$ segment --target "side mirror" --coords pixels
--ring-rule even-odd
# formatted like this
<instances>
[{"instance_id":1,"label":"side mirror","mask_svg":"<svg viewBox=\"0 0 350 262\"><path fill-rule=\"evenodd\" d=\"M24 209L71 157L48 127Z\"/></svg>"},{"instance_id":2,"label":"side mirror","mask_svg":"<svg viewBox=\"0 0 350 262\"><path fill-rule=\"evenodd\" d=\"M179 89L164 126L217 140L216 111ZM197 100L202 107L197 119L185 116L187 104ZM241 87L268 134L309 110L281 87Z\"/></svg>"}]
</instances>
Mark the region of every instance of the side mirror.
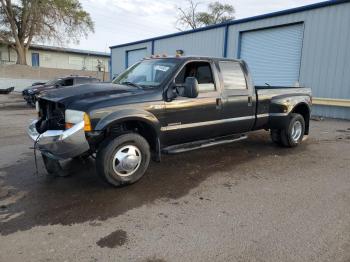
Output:
<instances>
[{"instance_id":1,"label":"side mirror","mask_svg":"<svg viewBox=\"0 0 350 262\"><path fill-rule=\"evenodd\" d=\"M195 98L198 96L199 90L199 85L197 79L194 77L187 77L185 81L183 96L186 97L191 98Z\"/></svg>"}]
</instances>

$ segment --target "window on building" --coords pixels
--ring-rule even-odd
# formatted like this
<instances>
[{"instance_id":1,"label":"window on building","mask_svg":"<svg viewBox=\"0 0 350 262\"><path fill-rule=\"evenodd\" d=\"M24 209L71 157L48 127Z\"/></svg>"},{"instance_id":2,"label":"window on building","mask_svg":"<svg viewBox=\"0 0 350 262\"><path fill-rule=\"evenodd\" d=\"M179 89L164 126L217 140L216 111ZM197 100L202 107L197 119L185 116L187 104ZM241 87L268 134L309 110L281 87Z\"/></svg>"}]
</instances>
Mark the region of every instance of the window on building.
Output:
<instances>
[{"instance_id":1,"label":"window on building","mask_svg":"<svg viewBox=\"0 0 350 262\"><path fill-rule=\"evenodd\" d=\"M35 67L39 67L40 65L39 53L32 53L32 66Z\"/></svg>"},{"instance_id":2,"label":"window on building","mask_svg":"<svg viewBox=\"0 0 350 262\"><path fill-rule=\"evenodd\" d=\"M185 65L185 66L180 72L175 79L175 83L178 84L184 84L187 77L194 77L197 79L199 86L199 92L206 92L215 91L215 87L213 75L212 71L211 66L208 62L191 62Z\"/></svg>"},{"instance_id":3,"label":"window on building","mask_svg":"<svg viewBox=\"0 0 350 262\"><path fill-rule=\"evenodd\" d=\"M230 90L242 90L247 89L247 87L245 77L239 62L227 61L220 61L219 64L220 68L223 78L224 84L224 88Z\"/></svg>"}]
</instances>

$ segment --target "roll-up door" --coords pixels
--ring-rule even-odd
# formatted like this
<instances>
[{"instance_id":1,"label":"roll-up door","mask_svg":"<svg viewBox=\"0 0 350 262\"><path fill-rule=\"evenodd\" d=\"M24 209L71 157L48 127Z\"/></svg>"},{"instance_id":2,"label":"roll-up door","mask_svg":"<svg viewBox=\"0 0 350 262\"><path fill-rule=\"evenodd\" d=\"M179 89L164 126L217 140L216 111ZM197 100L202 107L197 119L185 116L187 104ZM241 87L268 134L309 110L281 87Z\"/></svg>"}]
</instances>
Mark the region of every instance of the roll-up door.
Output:
<instances>
[{"instance_id":1,"label":"roll-up door","mask_svg":"<svg viewBox=\"0 0 350 262\"><path fill-rule=\"evenodd\" d=\"M296 24L294 25L284 26L253 31L243 32L241 35L240 58L246 61L251 72L255 85L264 85L266 83L272 86L294 86L299 80L299 74L302 50L303 34L303 24Z\"/></svg>"},{"instance_id":2,"label":"roll-up door","mask_svg":"<svg viewBox=\"0 0 350 262\"><path fill-rule=\"evenodd\" d=\"M127 60L126 67L128 67L138 62L143 59L143 58L147 56L147 49L145 48L141 49L127 51Z\"/></svg>"}]
</instances>

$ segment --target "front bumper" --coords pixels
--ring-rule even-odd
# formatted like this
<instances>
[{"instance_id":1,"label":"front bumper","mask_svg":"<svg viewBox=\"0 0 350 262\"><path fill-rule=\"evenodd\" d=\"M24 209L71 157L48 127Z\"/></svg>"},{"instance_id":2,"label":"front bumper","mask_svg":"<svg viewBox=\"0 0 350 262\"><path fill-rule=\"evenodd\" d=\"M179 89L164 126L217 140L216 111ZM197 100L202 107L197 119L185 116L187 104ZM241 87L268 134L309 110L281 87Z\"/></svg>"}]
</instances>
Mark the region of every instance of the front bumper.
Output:
<instances>
[{"instance_id":1,"label":"front bumper","mask_svg":"<svg viewBox=\"0 0 350 262\"><path fill-rule=\"evenodd\" d=\"M67 159L75 157L81 155L89 150L89 144L85 136L84 125L84 121L76 124L71 128L66 130L49 130L41 134L37 133L36 126L37 120L34 120L29 126L27 130L28 136L35 142L36 140L36 147L44 154L51 158L59 160Z\"/></svg>"}]
</instances>

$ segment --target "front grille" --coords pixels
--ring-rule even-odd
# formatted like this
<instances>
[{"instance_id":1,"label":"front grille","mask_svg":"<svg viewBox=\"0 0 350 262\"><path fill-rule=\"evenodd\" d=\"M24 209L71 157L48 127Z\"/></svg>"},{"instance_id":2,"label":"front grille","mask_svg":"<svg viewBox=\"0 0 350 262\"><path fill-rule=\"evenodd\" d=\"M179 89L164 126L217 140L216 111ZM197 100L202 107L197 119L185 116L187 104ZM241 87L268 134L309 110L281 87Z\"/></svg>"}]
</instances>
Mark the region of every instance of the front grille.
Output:
<instances>
[{"instance_id":1,"label":"front grille","mask_svg":"<svg viewBox=\"0 0 350 262\"><path fill-rule=\"evenodd\" d=\"M40 99L39 102L39 110L40 120L39 120L37 125L37 129L39 133L42 133L48 130L64 130L65 128L65 108L62 104L46 100Z\"/></svg>"}]
</instances>

